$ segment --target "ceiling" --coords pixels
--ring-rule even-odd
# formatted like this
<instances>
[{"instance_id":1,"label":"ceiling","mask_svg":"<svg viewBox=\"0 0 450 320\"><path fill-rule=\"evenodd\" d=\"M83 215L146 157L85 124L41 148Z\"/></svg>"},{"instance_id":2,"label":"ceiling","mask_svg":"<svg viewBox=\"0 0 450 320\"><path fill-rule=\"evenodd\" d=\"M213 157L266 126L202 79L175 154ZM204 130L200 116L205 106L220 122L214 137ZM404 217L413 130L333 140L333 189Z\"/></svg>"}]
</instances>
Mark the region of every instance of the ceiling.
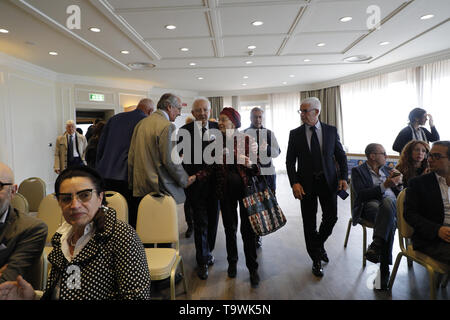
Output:
<instances>
[{"instance_id":1,"label":"ceiling","mask_svg":"<svg viewBox=\"0 0 450 320\"><path fill-rule=\"evenodd\" d=\"M230 91L308 85L325 82L415 58L450 51L450 0L272 0L30 0L0 0L0 28L7 29L10 33L0 33L0 51L9 55L62 74L113 79L123 81L141 81L155 87L206 92ZM80 29L69 29L69 22L76 22L74 12L67 9L72 4L80 9ZM155 67L149 70L132 70L128 64L136 62L152 63ZM356 55L367 55L373 57L364 62L350 63L342 59ZM427 14L434 14L433 18L425 20L419 18ZM375 26L377 9L379 13L380 27ZM341 22L339 18L351 16L351 21ZM252 26L253 21L263 21L261 26ZM91 27L101 28L101 32L90 32ZM177 29L167 30L166 25L175 25ZM256 46L251 54L248 45ZM50 56L49 51L56 51L58 55ZM121 50L127 50L130 54L122 54ZM189 48L184 53L180 48Z\"/></svg>"}]
</instances>

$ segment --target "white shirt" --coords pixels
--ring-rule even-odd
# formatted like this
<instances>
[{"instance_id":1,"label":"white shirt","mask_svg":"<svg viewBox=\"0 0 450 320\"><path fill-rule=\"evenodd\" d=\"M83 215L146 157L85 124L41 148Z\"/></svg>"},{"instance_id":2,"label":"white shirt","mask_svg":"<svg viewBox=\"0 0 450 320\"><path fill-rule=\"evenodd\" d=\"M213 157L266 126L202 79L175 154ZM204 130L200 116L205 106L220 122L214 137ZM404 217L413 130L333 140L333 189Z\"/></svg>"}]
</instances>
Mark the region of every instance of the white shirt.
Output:
<instances>
[{"instance_id":1,"label":"white shirt","mask_svg":"<svg viewBox=\"0 0 450 320\"><path fill-rule=\"evenodd\" d=\"M444 213L444 225L446 226L450 226L450 189L444 177L440 176L436 173L435 174L441 191L442 201L443 199Z\"/></svg>"},{"instance_id":2,"label":"white shirt","mask_svg":"<svg viewBox=\"0 0 450 320\"><path fill-rule=\"evenodd\" d=\"M368 167L371 174L372 180L374 185L380 186L381 191L383 195L383 197L389 197L395 199L396 199L396 195L395 194L392 190L391 188L386 188L384 185L385 180L386 182L387 177L384 172L380 167L379 171L379 175L367 164Z\"/></svg>"},{"instance_id":3,"label":"white shirt","mask_svg":"<svg viewBox=\"0 0 450 320\"><path fill-rule=\"evenodd\" d=\"M316 125L315 123L316 130L315 130L317 135L321 151L322 151L322 130L321 126L320 121L317 121ZM306 131L306 138L308 145L308 146L311 151L311 144L312 132L310 128L313 127L305 123Z\"/></svg>"},{"instance_id":4,"label":"white shirt","mask_svg":"<svg viewBox=\"0 0 450 320\"><path fill-rule=\"evenodd\" d=\"M166 119L170 121L170 119L167 111L161 109L161 110L166 118Z\"/></svg>"},{"instance_id":5,"label":"white shirt","mask_svg":"<svg viewBox=\"0 0 450 320\"><path fill-rule=\"evenodd\" d=\"M8 206L5 212L1 218L0 221L0 223L5 223L9 210L9 208Z\"/></svg>"}]
</instances>

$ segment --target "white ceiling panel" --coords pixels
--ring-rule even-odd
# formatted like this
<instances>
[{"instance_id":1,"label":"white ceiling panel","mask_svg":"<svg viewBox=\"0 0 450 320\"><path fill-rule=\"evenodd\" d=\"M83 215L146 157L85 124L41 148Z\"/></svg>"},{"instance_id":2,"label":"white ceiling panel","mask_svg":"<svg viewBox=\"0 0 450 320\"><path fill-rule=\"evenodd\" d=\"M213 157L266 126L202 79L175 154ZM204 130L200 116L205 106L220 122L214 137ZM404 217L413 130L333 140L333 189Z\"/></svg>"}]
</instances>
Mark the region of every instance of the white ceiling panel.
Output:
<instances>
[{"instance_id":1,"label":"white ceiling panel","mask_svg":"<svg viewBox=\"0 0 450 320\"><path fill-rule=\"evenodd\" d=\"M285 49L284 54L315 53L320 54L323 53L332 53L341 52L351 43L365 33L360 32L338 33L327 33L323 33L313 34L298 34L290 41L289 46ZM325 46L320 47L316 45L320 43L325 43Z\"/></svg>"},{"instance_id":2,"label":"white ceiling panel","mask_svg":"<svg viewBox=\"0 0 450 320\"><path fill-rule=\"evenodd\" d=\"M119 9L123 9L150 8L172 8L172 9L180 7L197 6L203 6L203 0L185 0L181 1L177 0L150 0L152 1L146 0L107 0L108 3L115 8Z\"/></svg>"},{"instance_id":3,"label":"white ceiling panel","mask_svg":"<svg viewBox=\"0 0 450 320\"><path fill-rule=\"evenodd\" d=\"M285 37L282 35L277 36L263 36L227 37L223 40L225 51L225 56L238 56L247 55L250 50L254 51L255 56L262 55L275 55L280 47ZM249 49L248 46L256 46L256 49Z\"/></svg>"},{"instance_id":4,"label":"white ceiling panel","mask_svg":"<svg viewBox=\"0 0 450 320\"><path fill-rule=\"evenodd\" d=\"M208 39L169 39L165 40L153 40L149 42L160 54L164 58L181 58L204 57L214 57L214 50L212 45L212 41ZM180 48L187 48L190 50L186 52L181 51Z\"/></svg>"}]
</instances>

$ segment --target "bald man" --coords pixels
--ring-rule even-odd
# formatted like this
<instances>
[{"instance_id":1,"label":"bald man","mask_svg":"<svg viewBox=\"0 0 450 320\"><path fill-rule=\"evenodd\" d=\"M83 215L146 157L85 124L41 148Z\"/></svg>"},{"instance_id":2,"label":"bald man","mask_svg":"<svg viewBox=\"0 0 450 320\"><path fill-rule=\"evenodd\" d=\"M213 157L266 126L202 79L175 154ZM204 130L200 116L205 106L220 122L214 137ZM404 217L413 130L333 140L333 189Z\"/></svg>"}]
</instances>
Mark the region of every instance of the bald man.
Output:
<instances>
[{"instance_id":1,"label":"bald man","mask_svg":"<svg viewBox=\"0 0 450 320\"><path fill-rule=\"evenodd\" d=\"M104 128L97 147L96 168L103 177L105 181L106 189L110 191L115 191L120 193L126 198L129 209L129 224L136 229L137 208L133 200L131 192L128 187L128 153L134 129L137 124L143 119L152 114L155 108L154 103L151 99L145 98L140 101L134 111L120 113L110 118Z\"/></svg>"},{"instance_id":2,"label":"bald man","mask_svg":"<svg viewBox=\"0 0 450 320\"><path fill-rule=\"evenodd\" d=\"M43 222L33 217L27 215L12 208L10 204L13 197L17 190L17 186L14 182L14 176L12 170L6 165L0 162L0 283L7 281L15 281L18 275L22 275L27 281L30 281L30 273L32 265L40 258L44 247L47 235L47 225Z\"/></svg>"}]
</instances>

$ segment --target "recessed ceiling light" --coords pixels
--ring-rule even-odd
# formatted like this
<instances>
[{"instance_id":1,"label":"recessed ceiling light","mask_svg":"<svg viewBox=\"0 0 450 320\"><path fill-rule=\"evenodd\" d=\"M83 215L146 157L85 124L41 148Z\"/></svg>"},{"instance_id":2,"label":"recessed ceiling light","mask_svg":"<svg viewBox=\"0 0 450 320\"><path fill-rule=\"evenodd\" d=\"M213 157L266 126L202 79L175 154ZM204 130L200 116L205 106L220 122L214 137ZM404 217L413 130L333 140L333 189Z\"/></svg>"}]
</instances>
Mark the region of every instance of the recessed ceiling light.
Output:
<instances>
[{"instance_id":1,"label":"recessed ceiling light","mask_svg":"<svg viewBox=\"0 0 450 320\"><path fill-rule=\"evenodd\" d=\"M256 26L260 26L264 23L261 21L255 21L251 23L253 24L251 25Z\"/></svg>"},{"instance_id":2,"label":"recessed ceiling light","mask_svg":"<svg viewBox=\"0 0 450 320\"><path fill-rule=\"evenodd\" d=\"M382 46L387 45L391 42L385 41L384 42L380 42L379 45Z\"/></svg>"},{"instance_id":3,"label":"recessed ceiling light","mask_svg":"<svg viewBox=\"0 0 450 320\"><path fill-rule=\"evenodd\" d=\"M203 80L204 78L200 76L196 78L199 80Z\"/></svg>"},{"instance_id":4,"label":"recessed ceiling light","mask_svg":"<svg viewBox=\"0 0 450 320\"><path fill-rule=\"evenodd\" d=\"M340 18L340 21L343 22L347 22L352 20L352 17L348 16L346 17L344 17Z\"/></svg>"},{"instance_id":5,"label":"recessed ceiling light","mask_svg":"<svg viewBox=\"0 0 450 320\"><path fill-rule=\"evenodd\" d=\"M286 85L288 83L285 81L281 83L284 85Z\"/></svg>"},{"instance_id":6,"label":"recessed ceiling light","mask_svg":"<svg viewBox=\"0 0 450 320\"><path fill-rule=\"evenodd\" d=\"M249 45L248 48L249 49L251 50L256 49L256 46L254 45Z\"/></svg>"},{"instance_id":7,"label":"recessed ceiling light","mask_svg":"<svg viewBox=\"0 0 450 320\"><path fill-rule=\"evenodd\" d=\"M176 27L175 25L166 25L165 28L169 30L173 30L177 28Z\"/></svg>"},{"instance_id":8,"label":"recessed ceiling light","mask_svg":"<svg viewBox=\"0 0 450 320\"><path fill-rule=\"evenodd\" d=\"M292 74L288 76L290 77L291 78L292 78L296 76Z\"/></svg>"},{"instance_id":9,"label":"recessed ceiling light","mask_svg":"<svg viewBox=\"0 0 450 320\"><path fill-rule=\"evenodd\" d=\"M247 61L244 63L248 64L252 64L254 62L252 61Z\"/></svg>"},{"instance_id":10,"label":"recessed ceiling light","mask_svg":"<svg viewBox=\"0 0 450 320\"><path fill-rule=\"evenodd\" d=\"M190 66L195 66L197 64L194 62L189 63Z\"/></svg>"},{"instance_id":11,"label":"recessed ceiling light","mask_svg":"<svg viewBox=\"0 0 450 320\"><path fill-rule=\"evenodd\" d=\"M97 33L101 31L101 29L96 27L91 27L89 30L93 32L96 32Z\"/></svg>"},{"instance_id":12,"label":"recessed ceiling light","mask_svg":"<svg viewBox=\"0 0 450 320\"><path fill-rule=\"evenodd\" d=\"M0 33L5 33L3 34L9 33L9 30L5 29L0 29Z\"/></svg>"},{"instance_id":13,"label":"recessed ceiling light","mask_svg":"<svg viewBox=\"0 0 450 320\"><path fill-rule=\"evenodd\" d=\"M243 83L242 86L247 86L247 84L245 83Z\"/></svg>"},{"instance_id":14,"label":"recessed ceiling light","mask_svg":"<svg viewBox=\"0 0 450 320\"><path fill-rule=\"evenodd\" d=\"M318 48L319 47L322 47L326 45L325 43L317 43Z\"/></svg>"},{"instance_id":15,"label":"recessed ceiling light","mask_svg":"<svg viewBox=\"0 0 450 320\"><path fill-rule=\"evenodd\" d=\"M189 48L184 47L179 49L182 51L185 52L189 51Z\"/></svg>"},{"instance_id":16,"label":"recessed ceiling light","mask_svg":"<svg viewBox=\"0 0 450 320\"><path fill-rule=\"evenodd\" d=\"M351 56L343 59L344 61L349 62L360 62L367 61L371 59L372 59L372 57L367 55L357 55L355 56Z\"/></svg>"},{"instance_id":17,"label":"recessed ceiling light","mask_svg":"<svg viewBox=\"0 0 450 320\"><path fill-rule=\"evenodd\" d=\"M306 62L310 62L312 60L310 59L305 59L302 61Z\"/></svg>"},{"instance_id":18,"label":"recessed ceiling light","mask_svg":"<svg viewBox=\"0 0 450 320\"><path fill-rule=\"evenodd\" d=\"M432 14L426 14L428 15L421 16L420 19L425 20L433 18L435 16Z\"/></svg>"},{"instance_id":19,"label":"recessed ceiling light","mask_svg":"<svg viewBox=\"0 0 450 320\"><path fill-rule=\"evenodd\" d=\"M128 54L131 52L127 50L122 50L121 53L124 54Z\"/></svg>"},{"instance_id":20,"label":"recessed ceiling light","mask_svg":"<svg viewBox=\"0 0 450 320\"><path fill-rule=\"evenodd\" d=\"M54 56L58 55L58 53L54 51L50 51L49 54Z\"/></svg>"},{"instance_id":21,"label":"recessed ceiling light","mask_svg":"<svg viewBox=\"0 0 450 320\"><path fill-rule=\"evenodd\" d=\"M243 76L244 79L248 79L249 77L245 75L246 76Z\"/></svg>"}]
</instances>

